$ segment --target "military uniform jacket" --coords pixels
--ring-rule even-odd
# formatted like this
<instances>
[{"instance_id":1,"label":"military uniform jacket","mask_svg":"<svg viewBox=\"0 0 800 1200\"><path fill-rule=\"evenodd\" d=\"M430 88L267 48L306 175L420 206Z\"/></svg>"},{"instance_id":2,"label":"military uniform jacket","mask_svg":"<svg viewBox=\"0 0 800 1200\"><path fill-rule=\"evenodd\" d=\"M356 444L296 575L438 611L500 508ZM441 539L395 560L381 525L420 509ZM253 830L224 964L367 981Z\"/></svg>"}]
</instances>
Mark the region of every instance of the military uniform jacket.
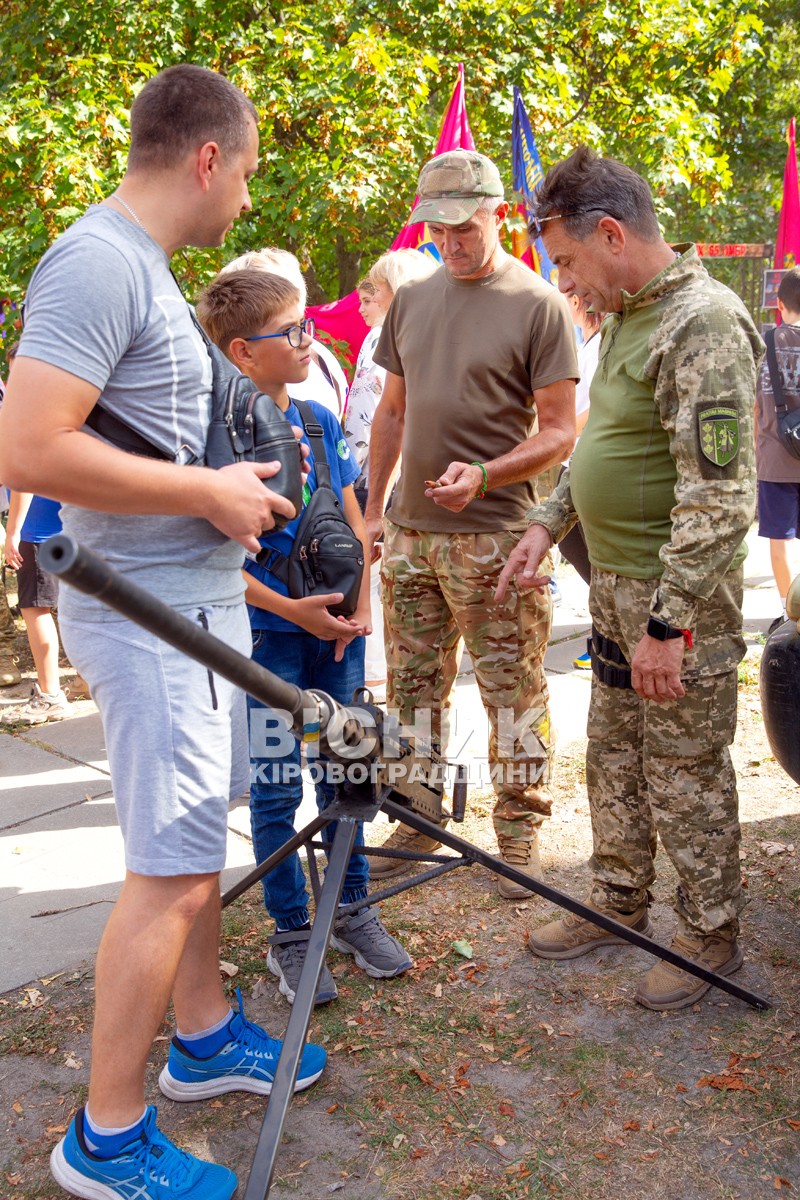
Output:
<instances>
[{"instance_id":1,"label":"military uniform jacket","mask_svg":"<svg viewBox=\"0 0 800 1200\"><path fill-rule=\"evenodd\" d=\"M622 312L609 315L603 325L599 367L592 382L590 416L570 466L548 501L530 510L528 520L545 526L555 542L581 519L592 566L635 578L659 578L650 611L676 627L693 628L698 604L712 595L728 571L745 559L744 539L755 514L753 417L756 371L764 346L740 298L708 275L693 246L685 245L670 264L634 296L622 291Z\"/></svg>"}]
</instances>

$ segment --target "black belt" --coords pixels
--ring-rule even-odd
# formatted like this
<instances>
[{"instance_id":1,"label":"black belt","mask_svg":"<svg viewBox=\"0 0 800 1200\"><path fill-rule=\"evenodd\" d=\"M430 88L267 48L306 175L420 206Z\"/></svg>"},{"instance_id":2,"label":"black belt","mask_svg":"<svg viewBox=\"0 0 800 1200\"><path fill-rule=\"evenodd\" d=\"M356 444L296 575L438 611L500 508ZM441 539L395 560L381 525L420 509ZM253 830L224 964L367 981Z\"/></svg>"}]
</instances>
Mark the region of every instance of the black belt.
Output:
<instances>
[{"instance_id":1,"label":"black belt","mask_svg":"<svg viewBox=\"0 0 800 1200\"><path fill-rule=\"evenodd\" d=\"M592 626L592 636L587 641L587 651L590 656L593 673L601 683L612 688L632 689L631 668L621 648L617 643L601 634Z\"/></svg>"}]
</instances>

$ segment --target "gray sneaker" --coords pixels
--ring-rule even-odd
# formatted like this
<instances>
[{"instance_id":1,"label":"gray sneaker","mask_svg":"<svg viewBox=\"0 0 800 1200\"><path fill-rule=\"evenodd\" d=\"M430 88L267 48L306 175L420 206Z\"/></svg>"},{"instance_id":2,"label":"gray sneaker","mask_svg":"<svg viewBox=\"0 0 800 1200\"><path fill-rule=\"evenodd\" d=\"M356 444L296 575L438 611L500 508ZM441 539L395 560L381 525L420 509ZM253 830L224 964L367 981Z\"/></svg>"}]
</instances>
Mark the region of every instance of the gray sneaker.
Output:
<instances>
[{"instance_id":1,"label":"gray sneaker","mask_svg":"<svg viewBox=\"0 0 800 1200\"><path fill-rule=\"evenodd\" d=\"M390 935L378 918L378 909L373 906L335 923L330 945L342 953L354 955L356 964L373 978L391 978L408 970L415 964L397 939Z\"/></svg>"},{"instance_id":2,"label":"gray sneaker","mask_svg":"<svg viewBox=\"0 0 800 1200\"><path fill-rule=\"evenodd\" d=\"M50 695L42 692L38 684L34 684L30 699L27 703L7 708L0 714L0 719L3 723L36 725L50 721L64 719L70 715L70 705L64 690L59 690L58 694Z\"/></svg>"},{"instance_id":3,"label":"gray sneaker","mask_svg":"<svg viewBox=\"0 0 800 1200\"><path fill-rule=\"evenodd\" d=\"M276 933L272 938L266 962L268 968L279 980L279 992L286 997L289 1004L293 1004L301 973L305 963L308 944L307 935L298 941L296 933ZM323 962L314 1005L321 1005L336 999L338 992L336 984L325 962Z\"/></svg>"}]
</instances>

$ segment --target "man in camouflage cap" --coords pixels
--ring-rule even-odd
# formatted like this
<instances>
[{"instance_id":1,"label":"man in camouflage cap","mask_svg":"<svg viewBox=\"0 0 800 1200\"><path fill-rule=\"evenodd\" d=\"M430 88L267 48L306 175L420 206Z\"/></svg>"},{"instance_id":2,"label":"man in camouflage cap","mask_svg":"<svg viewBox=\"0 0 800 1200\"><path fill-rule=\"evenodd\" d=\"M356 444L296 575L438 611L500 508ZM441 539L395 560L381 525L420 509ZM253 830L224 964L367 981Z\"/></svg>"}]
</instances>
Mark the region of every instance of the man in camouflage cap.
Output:
<instances>
[{"instance_id":1,"label":"man in camouflage cap","mask_svg":"<svg viewBox=\"0 0 800 1200\"><path fill-rule=\"evenodd\" d=\"M422 169L414 220L425 221L444 264L428 278L407 283L394 295L374 357L389 372L372 427L366 524L373 541L381 534L385 492L402 447L402 473L386 519L382 574L388 671L387 702L403 723L440 741L457 669L459 638L466 642L490 724L489 766L496 795L494 822L502 858L527 873L539 877L538 828L550 811L549 773L551 744L543 658L550 630L550 599L530 592L497 603L492 598L501 569L526 527L525 513L536 500L535 475L569 455L575 436L574 396L577 367L573 330L566 303L556 290L503 250L498 237L509 208L496 166L482 154L460 150L437 156ZM401 826L386 843L392 848L428 852L440 844ZM406 863L377 857L370 868L373 877L384 878L405 868ZM507 898L531 895L525 888L501 878L500 893Z\"/></svg>"},{"instance_id":2,"label":"man in camouflage cap","mask_svg":"<svg viewBox=\"0 0 800 1200\"><path fill-rule=\"evenodd\" d=\"M540 564L552 545L581 519L592 566L591 589L593 687L588 725L587 778L594 843L591 906L650 936L648 889L653 881L657 834L678 873L676 951L714 971L731 975L744 961L737 942L740 895L738 796L728 748L736 731L737 665L746 650L741 632L744 539L754 516L753 407L756 369L763 345L741 301L709 276L691 244L673 248L661 238L649 188L635 172L582 146L548 173L542 185L531 233L540 234L559 273L559 288L610 314L604 326L599 365L592 383L590 417L567 472L548 501L529 512L530 527L503 572L498 594L503 596L513 576L519 589L544 585ZM571 959L619 940L571 913L535 931L528 940L532 953L550 959ZM653 1010L677 1009L695 1002L710 986L660 959L639 984L636 1000Z\"/></svg>"}]
</instances>

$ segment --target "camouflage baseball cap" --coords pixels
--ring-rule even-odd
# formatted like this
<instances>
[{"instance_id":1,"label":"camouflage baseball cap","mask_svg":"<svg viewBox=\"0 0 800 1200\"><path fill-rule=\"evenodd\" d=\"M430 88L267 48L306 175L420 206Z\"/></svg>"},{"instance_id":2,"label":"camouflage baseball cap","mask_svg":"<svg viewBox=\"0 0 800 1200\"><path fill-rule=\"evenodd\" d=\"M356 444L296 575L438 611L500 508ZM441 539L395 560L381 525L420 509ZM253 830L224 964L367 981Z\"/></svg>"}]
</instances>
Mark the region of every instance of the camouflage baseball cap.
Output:
<instances>
[{"instance_id":1,"label":"camouflage baseball cap","mask_svg":"<svg viewBox=\"0 0 800 1200\"><path fill-rule=\"evenodd\" d=\"M417 189L420 201L413 213L413 220L455 225L465 222L475 213L484 197L504 197L504 190L497 167L486 156L474 151L456 150L436 156L424 166L420 174Z\"/></svg>"}]
</instances>

